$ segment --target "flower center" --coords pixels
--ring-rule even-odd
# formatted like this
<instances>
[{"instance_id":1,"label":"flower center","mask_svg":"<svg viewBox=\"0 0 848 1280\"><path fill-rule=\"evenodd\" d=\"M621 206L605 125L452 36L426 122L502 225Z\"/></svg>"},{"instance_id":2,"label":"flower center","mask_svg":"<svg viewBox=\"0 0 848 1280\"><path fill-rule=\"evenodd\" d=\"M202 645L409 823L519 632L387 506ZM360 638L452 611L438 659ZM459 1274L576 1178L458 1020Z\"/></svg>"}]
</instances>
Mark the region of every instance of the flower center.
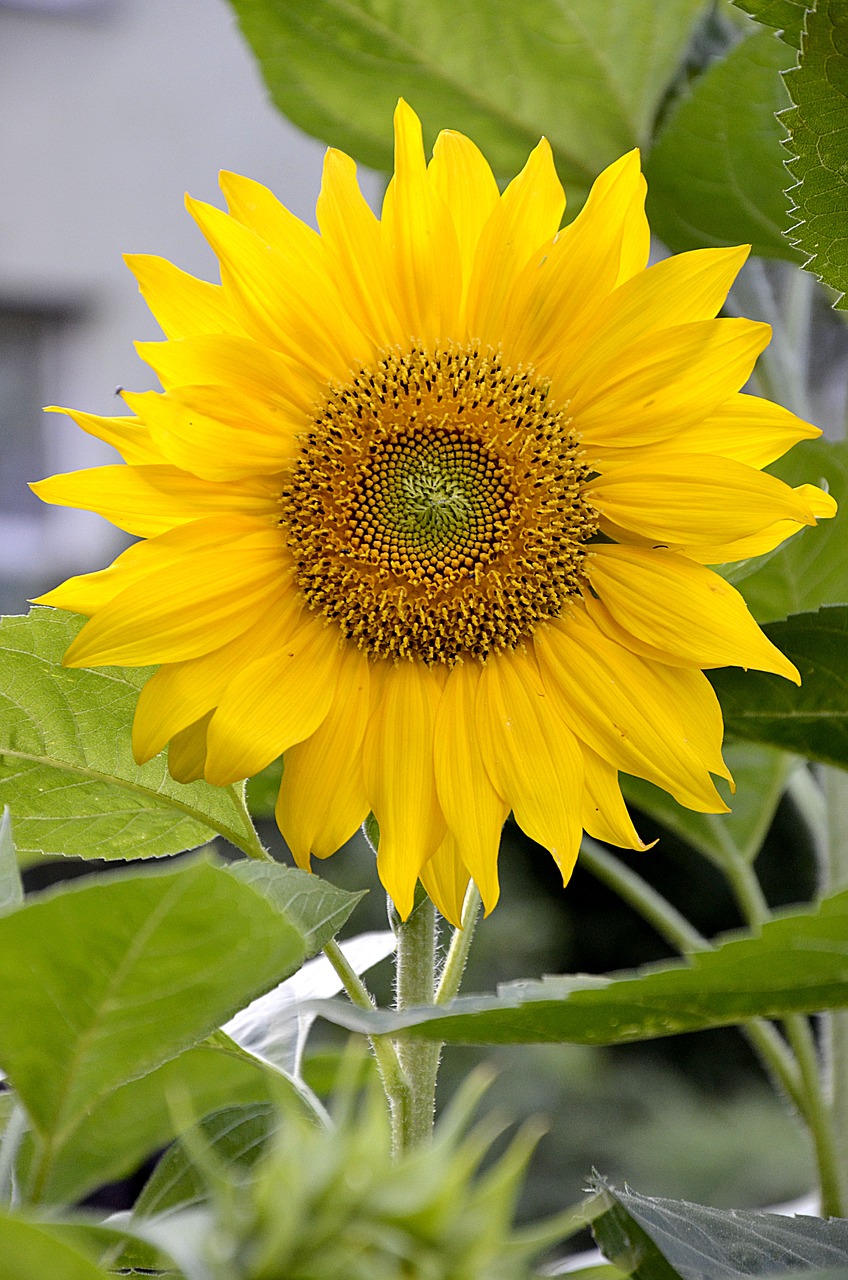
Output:
<instances>
[{"instance_id":1,"label":"flower center","mask_svg":"<svg viewBox=\"0 0 848 1280\"><path fill-rule=\"evenodd\" d=\"M597 529L597 517L581 494L590 470L580 458L579 440L564 413L549 402L547 384L527 369L505 367L498 352L450 346L433 353L392 351L327 394L305 439L281 499L283 524L295 562L295 576L309 607L321 612L374 658L412 657L452 663L462 656L484 658L492 649L513 648L531 635L537 623L561 614L569 598L581 591L584 547Z\"/></svg>"}]
</instances>

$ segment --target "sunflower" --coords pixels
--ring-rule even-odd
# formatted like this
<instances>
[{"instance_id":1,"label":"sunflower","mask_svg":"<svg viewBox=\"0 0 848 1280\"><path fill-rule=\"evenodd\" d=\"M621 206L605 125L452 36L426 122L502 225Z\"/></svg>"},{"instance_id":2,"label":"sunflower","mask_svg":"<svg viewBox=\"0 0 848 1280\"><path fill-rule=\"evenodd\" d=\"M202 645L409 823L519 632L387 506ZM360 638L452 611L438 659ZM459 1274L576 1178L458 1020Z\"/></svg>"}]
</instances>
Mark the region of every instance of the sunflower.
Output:
<instances>
[{"instance_id":1,"label":"sunflower","mask_svg":"<svg viewBox=\"0 0 848 1280\"><path fill-rule=\"evenodd\" d=\"M820 433L778 405L740 392L770 335L767 324L716 316L748 249L702 249L647 266L649 238L638 152L630 152L599 175L580 214L560 231L565 199L546 140L502 194L482 153L461 133L442 131L427 164L418 119L403 101L395 114L396 167L378 220L360 195L353 161L335 149L327 152L314 232L257 183L226 172L220 179L229 212L189 199L188 207L220 261L221 285L204 282L151 255L126 259L168 340L138 345L164 390L123 395L132 416L105 418L65 409L80 427L116 447L126 462L54 477L33 486L45 501L94 510L140 539L103 571L72 578L39 600L90 618L64 657L68 666L158 664L139 697L132 738L139 763L168 747L174 777L229 785L285 757L276 818L299 866L334 853L373 811L380 828L378 874L404 918L419 878L444 915L456 922L470 877L490 911L498 898L497 849L508 811L569 879L584 829L600 840L643 849L619 791L619 770L648 779L697 812L727 811L711 775L724 776L721 711L703 669L730 664L799 677L758 628L737 591L709 567L763 553L835 509L830 497L809 485L793 489L761 470L797 441Z\"/></svg>"}]
</instances>

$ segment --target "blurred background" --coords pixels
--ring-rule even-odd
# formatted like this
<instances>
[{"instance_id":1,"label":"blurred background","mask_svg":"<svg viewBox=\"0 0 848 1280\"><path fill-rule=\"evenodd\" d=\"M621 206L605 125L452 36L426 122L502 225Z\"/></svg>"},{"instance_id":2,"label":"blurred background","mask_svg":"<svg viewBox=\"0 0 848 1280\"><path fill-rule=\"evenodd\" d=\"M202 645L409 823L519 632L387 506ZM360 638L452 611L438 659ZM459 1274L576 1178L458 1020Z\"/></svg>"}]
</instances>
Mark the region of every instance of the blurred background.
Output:
<instances>
[{"instance_id":1,"label":"blurred background","mask_svg":"<svg viewBox=\"0 0 848 1280\"><path fill-rule=\"evenodd\" d=\"M270 106L258 71L225 0L0 0L0 441L0 611L23 612L26 599L73 573L101 567L118 551L123 537L98 517L44 506L26 489L26 480L110 460L108 448L82 434L68 418L41 413L43 404L65 404L100 414L121 413L116 388L145 389L155 384L131 344L160 336L120 258L123 252L156 253L201 276L215 276L214 258L183 207L183 192L217 203L216 171L230 168L267 183L296 214L312 223L324 145L300 133ZM488 1101L515 1120L541 1112L550 1126L533 1166L524 1213L531 1217L575 1201L593 1168L648 1195L670 1194L723 1206L758 1206L786 1201L806 1191L813 1181L806 1140L736 1032L727 1030L607 1052L554 1046L487 1054L501 1072ZM582 870L564 894L549 856L508 825L502 856L504 894L496 913L480 929L466 989L491 991L499 981L571 970L602 972L662 958L668 950L630 909ZM661 846L648 854L625 855L708 935L742 924L722 878L706 860L644 818L638 826L646 840L662 834ZM808 899L814 888L813 854L800 838L790 799L783 800L757 866L773 903ZM319 870L346 887L373 889L349 931L385 927L385 913L370 851L360 838ZM448 1055L441 1087L444 1098L481 1054L457 1048ZM829 354L845 332L828 314L823 321ZM253 787L257 808L267 807L273 779ZM366 195L378 199L382 178L365 174ZM262 833L286 857L272 823ZM387 975L376 974L375 987L388 1000Z\"/></svg>"}]
</instances>

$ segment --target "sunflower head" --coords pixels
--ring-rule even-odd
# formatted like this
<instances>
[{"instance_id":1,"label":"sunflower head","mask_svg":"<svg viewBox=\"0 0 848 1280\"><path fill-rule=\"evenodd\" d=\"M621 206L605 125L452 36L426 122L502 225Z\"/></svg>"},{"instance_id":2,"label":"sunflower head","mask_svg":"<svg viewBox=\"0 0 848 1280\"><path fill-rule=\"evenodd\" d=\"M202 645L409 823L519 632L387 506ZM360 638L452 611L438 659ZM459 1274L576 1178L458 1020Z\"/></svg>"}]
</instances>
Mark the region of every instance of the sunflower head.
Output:
<instances>
[{"instance_id":1,"label":"sunflower head","mask_svg":"<svg viewBox=\"0 0 848 1280\"><path fill-rule=\"evenodd\" d=\"M163 389L125 397L131 416L108 419L67 409L77 424L120 449L125 464L54 477L33 486L44 500L96 510L140 539L105 570L70 580L40 599L90 617L66 656L68 665L159 665L138 699L133 747L140 762L168 746L174 776L229 784L285 755L277 819L299 865L335 852L372 811L380 825L379 874L404 917L419 878L447 917L456 922L470 877L490 910L498 897L497 858L500 829L509 810L569 878L584 830L611 843L643 848L620 797L619 770L649 779L697 811L725 810L711 775L724 775L721 713L703 669L731 664L798 676L757 627L739 594L710 567L769 551L795 531L835 512L831 498L809 485L794 490L761 470L797 441L820 433L785 409L741 391L770 335L767 325L717 316L747 249L704 249L647 266L649 239L638 153L630 153L601 173L579 215L561 228L565 199L545 140L502 194L481 152L461 133L441 132L428 163L417 117L403 101L395 112L396 168L378 219L363 200L350 158L328 151L314 232L288 212L264 186L232 174L221 175L228 213L189 199L189 209L220 260L221 283L201 282L154 256L127 258L167 340L139 345Z\"/></svg>"}]
</instances>

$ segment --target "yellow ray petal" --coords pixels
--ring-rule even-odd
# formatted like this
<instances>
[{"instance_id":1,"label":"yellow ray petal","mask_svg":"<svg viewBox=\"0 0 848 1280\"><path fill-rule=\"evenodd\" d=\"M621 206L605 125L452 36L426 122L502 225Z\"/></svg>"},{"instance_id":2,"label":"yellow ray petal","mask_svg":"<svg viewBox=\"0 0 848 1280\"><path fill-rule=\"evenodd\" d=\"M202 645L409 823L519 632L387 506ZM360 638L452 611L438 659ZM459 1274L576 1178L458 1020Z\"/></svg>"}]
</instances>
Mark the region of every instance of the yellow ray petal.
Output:
<instances>
[{"instance_id":1,"label":"yellow ray petal","mask_svg":"<svg viewBox=\"0 0 848 1280\"><path fill-rule=\"evenodd\" d=\"M360 650L348 643L339 654L338 681L331 706L321 725L305 740L291 747L285 754L283 777L276 806L277 823L298 865L309 870L311 854L323 859L332 854L351 837L368 815L369 805L364 786L361 748L369 713L369 663Z\"/></svg>"},{"instance_id":2,"label":"yellow ray petal","mask_svg":"<svg viewBox=\"0 0 848 1280\"><path fill-rule=\"evenodd\" d=\"M604 516L625 529L658 542L684 546L736 540L759 532L765 527L785 518L804 524L816 523L805 496L769 475L729 459L693 454L662 454L655 450L647 460L623 465L589 482L584 489L588 501Z\"/></svg>"},{"instance_id":3,"label":"yellow ray petal","mask_svg":"<svg viewBox=\"0 0 848 1280\"><path fill-rule=\"evenodd\" d=\"M524 351L524 359L543 369L557 351L576 340L582 345L584 332L592 332L594 314L602 308L607 294L615 287L619 274L622 244L633 204L645 205L638 151L633 151L608 167L595 181L584 206L575 219L558 233L552 244L529 259L517 279L509 310L509 324L514 343Z\"/></svg>"},{"instance_id":4,"label":"yellow ray petal","mask_svg":"<svg viewBox=\"0 0 848 1280\"><path fill-rule=\"evenodd\" d=\"M488 162L473 142L462 134L445 129L437 137L428 171L429 182L449 211L457 235L463 276L463 296L467 293L478 243L483 229L500 198L497 184Z\"/></svg>"},{"instance_id":5,"label":"yellow ray petal","mask_svg":"<svg viewBox=\"0 0 848 1280\"><path fill-rule=\"evenodd\" d=\"M538 629L534 640L545 686L558 696L558 707L578 737L617 769L648 779L672 794L683 805L701 812L724 812L728 811L708 773L717 763L712 721L703 732L698 723L701 694L685 686L688 701L671 702L663 668L649 663L610 641L576 605L564 621ZM694 675L709 689L707 680L700 672L683 672L684 676Z\"/></svg>"},{"instance_id":6,"label":"yellow ray petal","mask_svg":"<svg viewBox=\"0 0 848 1280\"><path fill-rule=\"evenodd\" d=\"M227 386L221 387L179 387L167 392L124 393L124 399L145 421L161 452L174 466L210 481L238 480L247 476L278 473L298 452L297 432L304 428L300 415L290 412L283 402L273 404Z\"/></svg>"},{"instance_id":7,"label":"yellow ray petal","mask_svg":"<svg viewBox=\"0 0 848 1280\"><path fill-rule=\"evenodd\" d=\"M666 438L701 419L733 394L747 381L759 354L767 344L771 329L759 323L734 319L703 320L654 333L622 349L617 357L603 364L596 363L593 349L576 370L557 368L555 382L570 389L570 412L589 449L594 445L619 446L637 443L642 447Z\"/></svg>"},{"instance_id":8,"label":"yellow ray petal","mask_svg":"<svg viewBox=\"0 0 848 1280\"><path fill-rule=\"evenodd\" d=\"M448 210L435 188L428 182L420 122L412 109L401 98L394 114L395 148L395 173L386 195L381 226L390 291L393 307L406 331L406 336L432 348L460 337L458 327L462 272L457 236Z\"/></svg>"},{"instance_id":9,"label":"yellow ray petal","mask_svg":"<svg viewBox=\"0 0 848 1280\"><path fill-rule=\"evenodd\" d=\"M254 660L241 670L227 686L211 721L208 735L206 781L222 786L258 772L296 743L304 741L320 726L332 705L340 662L339 637L337 630L309 617L279 648Z\"/></svg>"},{"instance_id":10,"label":"yellow ray petal","mask_svg":"<svg viewBox=\"0 0 848 1280\"><path fill-rule=\"evenodd\" d=\"M645 850L653 846L643 842L636 831L626 807L618 781L618 771L605 760L585 744L581 744L585 773L585 784L583 808L583 825L588 834L597 839L621 847Z\"/></svg>"},{"instance_id":11,"label":"yellow ray petal","mask_svg":"<svg viewBox=\"0 0 848 1280\"><path fill-rule=\"evenodd\" d=\"M509 802L519 826L531 837L550 851L566 883L571 874L582 837L583 759L576 739L559 715L553 698L545 692L533 656L516 649L504 655L490 655L483 668L477 699L478 730L483 759L495 789Z\"/></svg>"},{"instance_id":12,"label":"yellow ray petal","mask_svg":"<svg viewBox=\"0 0 848 1280\"><path fill-rule=\"evenodd\" d=\"M207 333L243 333L242 325L233 313L221 286L193 277L161 257L142 254L125 254L124 261L137 280L141 294L167 337L179 339Z\"/></svg>"},{"instance_id":13,"label":"yellow ray petal","mask_svg":"<svg viewBox=\"0 0 848 1280\"><path fill-rule=\"evenodd\" d=\"M121 529L143 537L153 537L178 525L210 516L216 512L249 514L258 517L278 518L279 478L253 477L231 482L211 482L200 479L173 466L154 465L150 466L105 466L51 477L30 486L41 500L49 503L94 511Z\"/></svg>"},{"instance_id":14,"label":"yellow ray petal","mask_svg":"<svg viewBox=\"0 0 848 1280\"><path fill-rule=\"evenodd\" d=\"M322 184L317 204L316 213L332 274L357 325L377 348L405 343L409 336L405 325L401 324L390 302L385 285L385 269L380 224L365 200L358 186L354 160L331 147L325 155Z\"/></svg>"},{"instance_id":15,"label":"yellow ray petal","mask_svg":"<svg viewBox=\"0 0 848 1280\"><path fill-rule=\"evenodd\" d=\"M106 604L84 627L65 654L64 666L111 665L139 666L178 661L204 654L246 631L282 578L288 577L288 563L280 531L268 528L254 533L258 522L246 517L222 516L181 526L140 545L139 555L146 558L146 573L137 572L129 585Z\"/></svg>"},{"instance_id":16,"label":"yellow ray petal","mask_svg":"<svg viewBox=\"0 0 848 1280\"><path fill-rule=\"evenodd\" d=\"M279 650L297 627L303 606L292 582L281 584L269 595L266 608L254 618L250 628L227 643L200 657L181 662L163 664L141 689L133 725L133 753L137 762L142 763L156 755L170 738L216 707L228 685L256 658Z\"/></svg>"},{"instance_id":17,"label":"yellow ray petal","mask_svg":"<svg viewBox=\"0 0 848 1280\"><path fill-rule=\"evenodd\" d=\"M592 548L587 558L587 573L593 589L619 625L645 643L654 644L703 668L732 665L773 672L800 683L796 668L766 637L752 617L741 595L722 577L671 552L605 544Z\"/></svg>"},{"instance_id":18,"label":"yellow ray petal","mask_svg":"<svg viewBox=\"0 0 848 1280\"><path fill-rule=\"evenodd\" d=\"M168 765L169 771L175 780L182 783L188 783L199 780L203 777L206 754L206 741L211 712L174 736L169 746L168 755Z\"/></svg>"},{"instance_id":19,"label":"yellow ray petal","mask_svg":"<svg viewBox=\"0 0 848 1280\"><path fill-rule=\"evenodd\" d=\"M273 404L282 403L291 414L311 415L315 402L315 381L304 377L302 370L281 354L250 339L231 335L205 335L179 341L135 343L137 352L154 370L165 388L183 385L231 385L254 397L259 396Z\"/></svg>"},{"instance_id":20,"label":"yellow ray petal","mask_svg":"<svg viewBox=\"0 0 848 1280\"><path fill-rule=\"evenodd\" d=\"M538 251L552 240L558 229L565 206L565 197L556 172L550 146L544 138L531 154L523 170L508 186L481 233L468 292L467 321L469 336L498 347L508 330L513 286L528 261L538 257Z\"/></svg>"},{"instance_id":21,"label":"yellow ray petal","mask_svg":"<svg viewBox=\"0 0 848 1280\"><path fill-rule=\"evenodd\" d=\"M421 867L420 878L427 893L443 917L456 927L461 925L462 908L470 877L459 855L454 837L449 832L434 855Z\"/></svg>"},{"instance_id":22,"label":"yellow ray petal","mask_svg":"<svg viewBox=\"0 0 848 1280\"><path fill-rule=\"evenodd\" d=\"M799 532L805 525L823 519L831 518L837 514L837 505L831 495L812 485L802 485L793 490L805 503L813 519L802 522L786 520L776 522L755 534L732 542L708 545L686 546L680 548L687 556L703 564L718 565L729 563L765 554L780 545L783 541Z\"/></svg>"},{"instance_id":23,"label":"yellow ray petal","mask_svg":"<svg viewBox=\"0 0 848 1280\"><path fill-rule=\"evenodd\" d=\"M636 192L628 207L625 219L621 246L619 270L616 285L621 285L647 267L651 245L651 234L645 211L645 202L647 194L647 183L640 171L636 186Z\"/></svg>"},{"instance_id":24,"label":"yellow ray petal","mask_svg":"<svg viewBox=\"0 0 848 1280\"><path fill-rule=\"evenodd\" d=\"M44 412L65 414L71 418L82 430L114 447L128 464L139 465L165 461L160 450L153 440L146 424L134 417L103 417L57 406L48 406Z\"/></svg>"},{"instance_id":25,"label":"yellow ray petal","mask_svg":"<svg viewBox=\"0 0 848 1280\"><path fill-rule=\"evenodd\" d=\"M445 686L436 721L435 760L436 778L439 801L450 831L455 839L459 856L480 890L487 914L495 906L499 893L497 865L500 836L509 807L493 786L481 755L476 717L476 702L482 667L478 662L469 661L456 665L451 671Z\"/></svg>"},{"instance_id":26,"label":"yellow ray petal","mask_svg":"<svg viewBox=\"0 0 848 1280\"><path fill-rule=\"evenodd\" d=\"M139 542L132 545L119 555L106 569L70 578L55 588L33 599L32 603L51 606L91 616L119 594L134 581L145 576L149 571L147 543Z\"/></svg>"},{"instance_id":27,"label":"yellow ray petal","mask_svg":"<svg viewBox=\"0 0 848 1280\"><path fill-rule=\"evenodd\" d=\"M188 198L186 204L221 263L222 282L246 331L261 343L279 350L316 380L316 391L335 379L345 377L352 366L368 359L371 349L346 312L328 275L317 263L300 261L295 250L287 252L285 244L268 245L253 231L217 208Z\"/></svg>"},{"instance_id":28,"label":"yellow ray petal","mask_svg":"<svg viewBox=\"0 0 848 1280\"><path fill-rule=\"evenodd\" d=\"M446 825L437 797L434 764L434 732L441 687L432 669L420 662L401 661L386 667L381 699L366 731L364 750L364 778L369 804L381 828L377 862L379 876L403 920L412 909L415 886L422 867L435 853L446 834Z\"/></svg>"},{"instance_id":29,"label":"yellow ray petal","mask_svg":"<svg viewBox=\"0 0 848 1280\"><path fill-rule=\"evenodd\" d=\"M229 214L254 232L266 243L272 245L287 241L293 252L305 259L322 260L322 248L317 233L283 205L269 189L257 181L231 171L221 170L218 175L220 187L226 199Z\"/></svg>"}]
</instances>

